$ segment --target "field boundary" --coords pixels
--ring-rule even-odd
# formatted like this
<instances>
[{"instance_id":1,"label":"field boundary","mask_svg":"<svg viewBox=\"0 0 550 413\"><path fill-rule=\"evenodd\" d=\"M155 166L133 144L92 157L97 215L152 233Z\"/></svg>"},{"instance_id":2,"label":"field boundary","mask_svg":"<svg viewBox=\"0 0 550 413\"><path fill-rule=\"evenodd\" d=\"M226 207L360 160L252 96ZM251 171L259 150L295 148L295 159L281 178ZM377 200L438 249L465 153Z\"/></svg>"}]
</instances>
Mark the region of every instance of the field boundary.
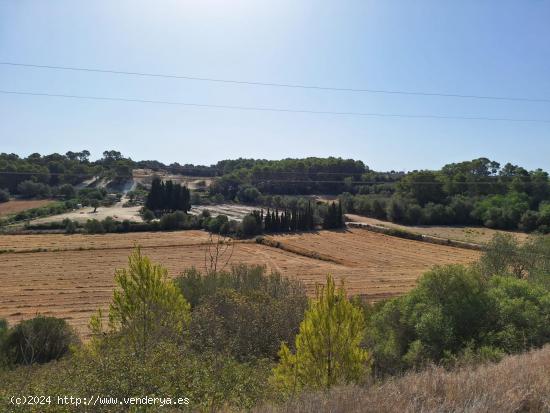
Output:
<instances>
[{"instance_id":1,"label":"field boundary","mask_svg":"<svg viewBox=\"0 0 550 413\"><path fill-rule=\"evenodd\" d=\"M330 256L306 249L286 244L282 242L260 236L256 238L256 243L269 247L278 249L295 254L301 256L318 260L330 262L340 265L347 265L344 261Z\"/></svg>"},{"instance_id":2,"label":"field boundary","mask_svg":"<svg viewBox=\"0 0 550 413\"><path fill-rule=\"evenodd\" d=\"M20 249L16 250L12 249L0 249L0 254L18 254L29 253L52 252L90 251L119 250L130 250L138 246L144 250L154 248L168 248L206 246L211 244L206 241L199 242L190 244L177 244L155 245L144 245L144 246L137 244L133 246L98 247L88 247L66 248L43 248L43 247L27 249ZM247 244L254 243L254 240L232 240L231 244Z\"/></svg>"},{"instance_id":3,"label":"field boundary","mask_svg":"<svg viewBox=\"0 0 550 413\"><path fill-rule=\"evenodd\" d=\"M353 222L346 222L346 225L353 228L358 228L386 235L412 240L440 245L448 246L465 249L481 251L485 250L485 245L449 239L429 235L419 234L399 229L380 226L367 223Z\"/></svg>"}]
</instances>

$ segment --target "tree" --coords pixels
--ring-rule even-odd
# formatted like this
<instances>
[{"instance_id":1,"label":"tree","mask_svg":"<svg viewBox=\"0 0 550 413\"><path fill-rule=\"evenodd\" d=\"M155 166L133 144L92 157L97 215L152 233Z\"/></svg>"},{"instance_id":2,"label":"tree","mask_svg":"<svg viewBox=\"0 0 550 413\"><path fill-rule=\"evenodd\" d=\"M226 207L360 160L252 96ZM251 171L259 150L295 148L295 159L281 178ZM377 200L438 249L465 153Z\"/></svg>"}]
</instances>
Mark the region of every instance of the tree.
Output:
<instances>
[{"instance_id":1,"label":"tree","mask_svg":"<svg viewBox=\"0 0 550 413\"><path fill-rule=\"evenodd\" d=\"M249 214L244 217L241 225L242 231L244 235L249 236L255 235L261 233L261 221L259 222L255 215L251 214Z\"/></svg>"},{"instance_id":2,"label":"tree","mask_svg":"<svg viewBox=\"0 0 550 413\"><path fill-rule=\"evenodd\" d=\"M334 279L328 275L326 286L318 286L316 300L310 302L309 307L300 326L299 333L296 338L296 350L293 354L284 342L279 352L280 362L275 368L273 378L274 384L284 392L292 394L303 388L326 389L338 384L346 384L360 381L368 369L369 353L361 347L361 343L365 328L365 320L362 311L347 299L343 287L336 289Z\"/></svg>"},{"instance_id":3,"label":"tree","mask_svg":"<svg viewBox=\"0 0 550 413\"><path fill-rule=\"evenodd\" d=\"M97 209L100 205L99 200L95 199L93 199L90 201L90 205L93 209L94 207L93 213L96 213L97 211Z\"/></svg>"},{"instance_id":4,"label":"tree","mask_svg":"<svg viewBox=\"0 0 550 413\"><path fill-rule=\"evenodd\" d=\"M43 183L37 182L31 180L27 180L20 183L17 188L18 192L25 198L33 198L37 197L42 198L46 198L51 195L51 191L49 186Z\"/></svg>"},{"instance_id":5,"label":"tree","mask_svg":"<svg viewBox=\"0 0 550 413\"><path fill-rule=\"evenodd\" d=\"M410 173L398 183L398 190L402 193L412 197L422 206L429 202L439 203L442 202L445 196L443 189L443 184L436 173L429 171L419 171Z\"/></svg>"},{"instance_id":6,"label":"tree","mask_svg":"<svg viewBox=\"0 0 550 413\"><path fill-rule=\"evenodd\" d=\"M66 199L71 199L75 197L76 196L76 192L74 188L71 184L65 184L59 187L59 194L63 196Z\"/></svg>"},{"instance_id":7,"label":"tree","mask_svg":"<svg viewBox=\"0 0 550 413\"><path fill-rule=\"evenodd\" d=\"M147 197L146 204L147 209L153 211L157 211L161 209L163 193L163 185L161 179L157 177L154 177L152 183L151 188Z\"/></svg>"},{"instance_id":8,"label":"tree","mask_svg":"<svg viewBox=\"0 0 550 413\"><path fill-rule=\"evenodd\" d=\"M109 322L112 329L122 334L139 355L145 357L152 344L166 338L176 339L181 337L190 321L190 306L176 286L168 278L167 269L157 264L152 263L148 257L142 255L138 246L129 257L128 268L117 270L115 274L115 280L117 285L109 311Z\"/></svg>"}]
</instances>

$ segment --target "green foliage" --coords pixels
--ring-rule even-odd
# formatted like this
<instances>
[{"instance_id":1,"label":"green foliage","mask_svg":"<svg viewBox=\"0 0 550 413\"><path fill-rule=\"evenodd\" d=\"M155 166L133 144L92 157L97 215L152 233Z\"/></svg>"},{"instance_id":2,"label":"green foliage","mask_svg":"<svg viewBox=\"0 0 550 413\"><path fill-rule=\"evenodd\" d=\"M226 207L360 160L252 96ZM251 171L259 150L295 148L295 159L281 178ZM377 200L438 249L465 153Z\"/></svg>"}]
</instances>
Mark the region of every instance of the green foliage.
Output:
<instances>
[{"instance_id":1,"label":"green foliage","mask_svg":"<svg viewBox=\"0 0 550 413\"><path fill-rule=\"evenodd\" d=\"M85 225L85 231L90 234L101 234L106 232L105 228L102 223L102 222L95 219L91 219L93 220L87 220L86 224Z\"/></svg>"},{"instance_id":2,"label":"green foliage","mask_svg":"<svg viewBox=\"0 0 550 413\"><path fill-rule=\"evenodd\" d=\"M244 236L251 236L256 235L262 233L262 226L261 217L259 220L256 215L252 214L247 214L243 219L241 225L242 232Z\"/></svg>"},{"instance_id":3,"label":"green foliage","mask_svg":"<svg viewBox=\"0 0 550 413\"><path fill-rule=\"evenodd\" d=\"M490 196L477 203L472 215L481 221L486 226L491 228L512 229L516 229L522 216L529 208L529 200L527 194L515 193L511 193L507 195L496 195Z\"/></svg>"},{"instance_id":4,"label":"green foliage","mask_svg":"<svg viewBox=\"0 0 550 413\"><path fill-rule=\"evenodd\" d=\"M510 275L519 278L527 279L532 282L544 283L550 286L550 239L541 236L535 237L531 237L521 244L512 234L502 234L500 233L495 235L487 245L485 251L480 260L479 267L483 274L488 277L494 275Z\"/></svg>"},{"instance_id":5,"label":"green foliage","mask_svg":"<svg viewBox=\"0 0 550 413\"><path fill-rule=\"evenodd\" d=\"M286 159L275 161L247 159L225 160L217 163L216 168L224 174L212 184L210 188L211 194L221 194L227 199L233 200L240 195L246 198L245 190L253 186L263 194L309 194L322 193L337 194L345 191L348 187L349 177L354 181L360 180L363 174L368 173L368 168L360 161L332 157L326 158L317 158L312 157L303 159Z\"/></svg>"},{"instance_id":6,"label":"green foliage","mask_svg":"<svg viewBox=\"0 0 550 413\"><path fill-rule=\"evenodd\" d=\"M175 211L175 212L163 215L160 220L160 228L164 230L174 230L183 228L184 225L187 220L186 214L181 211Z\"/></svg>"},{"instance_id":7,"label":"green foliage","mask_svg":"<svg viewBox=\"0 0 550 413\"><path fill-rule=\"evenodd\" d=\"M342 228L344 225L344 219L342 207L341 203L335 204L337 203L333 202L328 206L325 216L323 218L323 229L331 229Z\"/></svg>"},{"instance_id":8,"label":"green foliage","mask_svg":"<svg viewBox=\"0 0 550 413\"><path fill-rule=\"evenodd\" d=\"M404 369L421 367L428 363L460 359L465 353L490 352L497 354L523 351L535 346L539 346L550 340L550 324L546 322L550 309L550 292L537 285L511 277L492 277L489 281L474 269L455 265L435 268L420 279L417 287L406 295L380 304L368 314L367 344L372 351L377 375L393 374Z\"/></svg>"},{"instance_id":9,"label":"green foliage","mask_svg":"<svg viewBox=\"0 0 550 413\"><path fill-rule=\"evenodd\" d=\"M46 184L38 182L35 182L31 180L27 180L22 182L18 185L17 190L20 195L25 198L47 198L51 196L51 188Z\"/></svg>"},{"instance_id":10,"label":"green foliage","mask_svg":"<svg viewBox=\"0 0 550 413\"><path fill-rule=\"evenodd\" d=\"M417 172L412 172L406 175L397 185L399 192L411 197L422 206L430 202L435 203L440 203L444 200L445 196L443 189L443 183L436 173L429 171L421 171Z\"/></svg>"},{"instance_id":11,"label":"green foliage","mask_svg":"<svg viewBox=\"0 0 550 413\"><path fill-rule=\"evenodd\" d=\"M196 354L183 347L168 343L161 343L150 351L150 356L144 360L137 358L134 350L106 337L98 351L92 346L82 347L73 357L38 367L20 367L12 371L0 371L0 411L19 411L40 413L65 411L70 412L91 411L95 412L174 411L194 411L201 412L250 410L253 406L268 397L267 379L271 365L266 362L240 363L226 356L215 354ZM143 406L103 405L99 403L90 410L85 410L82 406L61 406L56 403L57 395L69 395L74 397L89 398L91 394L103 397L123 398L149 396L179 398L188 398L188 404L177 406L150 406L145 410ZM7 404L12 395L52 395L52 405L26 405L20 410Z\"/></svg>"},{"instance_id":12,"label":"green foliage","mask_svg":"<svg viewBox=\"0 0 550 413\"><path fill-rule=\"evenodd\" d=\"M109 311L109 323L112 330L119 332L140 355L146 353L152 342L161 340L165 337L174 338L181 337L190 321L190 306L183 296L173 283L168 280L168 273L164 267L152 263L148 257L142 255L140 249L136 248L130 256L127 269L116 270L115 279L117 285Z\"/></svg>"},{"instance_id":13,"label":"green foliage","mask_svg":"<svg viewBox=\"0 0 550 413\"><path fill-rule=\"evenodd\" d=\"M242 185L239 189L237 193L237 201L244 203L256 203L261 195L260 191L255 187L251 185Z\"/></svg>"},{"instance_id":14,"label":"green foliage","mask_svg":"<svg viewBox=\"0 0 550 413\"><path fill-rule=\"evenodd\" d=\"M78 339L71 327L67 324L65 320L53 317L38 316L32 319L23 321L6 331L6 325L0 325L0 341L2 344L2 349L9 363L29 365L35 363L46 363L52 360L58 360L69 352L71 346L78 343Z\"/></svg>"},{"instance_id":15,"label":"green foliage","mask_svg":"<svg viewBox=\"0 0 550 413\"><path fill-rule=\"evenodd\" d=\"M8 190L0 189L0 203L7 202L10 200L10 194Z\"/></svg>"},{"instance_id":16,"label":"green foliage","mask_svg":"<svg viewBox=\"0 0 550 413\"><path fill-rule=\"evenodd\" d=\"M174 184L171 180L164 182L159 178L155 177L152 182L152 185L146 200L146 208L160 215L167 213L167 212L182 211L186 214L190 209L190 193L187 187L178 184Z\"/></svg>"},{"instance_id":17,"label":"green foliage","mask_svg":"<svg viewBox=\"0 0 550 413\"><path fill-rule=\"evenodd\" d=\"M155 220L155 216L154 214L151 210L144 208L141 213L142 217L145 222L151 222L154 218Z\"/></svg>"},{"instance_id":18,"label":"green foliage","mask_svg":"<svg viewBox=\"0 0 550 413\"><path fill-rule=\"evenodd\" d=\"M232 268L230 272L210 272L204 275L193 269L187 271L175 282L193 306L191 329L191 344L197 351L209 350L228 354L238 360L247 361L257 358L268 358L275 359L281 342L293 342L304 313L307 303L305 288L302 283L285 278L277 273L266 274L266 268L259 266L251 267L240 265Z\"/></svg>"},{"instance_id":19,"label":"green foliage","mask_svg":"<svg viewBox=\"0 0 550 413\"><path fill-rule=\"evenodd\" d=\"M328 276L326 286L318 287L316 300L311 302L296 338L296 349L294 354L284 342L279 352L280 362L274 370L273 381L276 387L286 394L291 395L304 388L320 389L329 388L338 384L357 383L363 379L368 370L369 353L360 346L365 332L365 321L361 310L355 306L346 298L344 287L336 289L333 278Z\"/></svg>"}]
</instances>

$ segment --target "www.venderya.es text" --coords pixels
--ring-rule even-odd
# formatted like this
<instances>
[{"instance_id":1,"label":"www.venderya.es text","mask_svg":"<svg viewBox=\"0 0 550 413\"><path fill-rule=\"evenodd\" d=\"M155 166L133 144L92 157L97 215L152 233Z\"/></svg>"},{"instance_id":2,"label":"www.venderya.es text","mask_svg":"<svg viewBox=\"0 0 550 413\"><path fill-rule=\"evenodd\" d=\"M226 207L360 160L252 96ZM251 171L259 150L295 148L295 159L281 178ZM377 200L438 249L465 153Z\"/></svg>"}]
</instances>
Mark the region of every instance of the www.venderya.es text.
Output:
<instances>
[{"instance_id":1,"label":"www.venderya.es text","mask_svg":"<svg viewBox=\"0 0 550 413\"><path fill-rule=\"evenodd\" d=\"M38 395L28 395L24 396L11 396L10 401L11 405L60 405L83 406L97 406L114 405L137 406L158 406L156 407L189 405L190 401L188 397L163 397L153 396L131 397L119 397L92 395L85 397L79 397L63 395L52 396Z\"/></svg>"}]
</instances>

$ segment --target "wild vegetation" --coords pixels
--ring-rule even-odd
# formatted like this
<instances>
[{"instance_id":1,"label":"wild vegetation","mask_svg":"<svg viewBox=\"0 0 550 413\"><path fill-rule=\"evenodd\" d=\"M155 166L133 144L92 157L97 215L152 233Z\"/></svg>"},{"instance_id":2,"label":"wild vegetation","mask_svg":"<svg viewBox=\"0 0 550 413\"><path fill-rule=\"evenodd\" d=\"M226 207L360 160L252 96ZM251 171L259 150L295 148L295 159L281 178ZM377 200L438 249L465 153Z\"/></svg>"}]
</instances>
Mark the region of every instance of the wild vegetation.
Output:
<instances>
[{"instance_id":1,"label":"wild vegetation","mask_svg":"<svg viewBox=\"0 0 550 413\"><path fill-rule=\"evenodd\" d=\"M489 404L499 395L525 411L543 411L549 407L544 375L531 375L532 392L520 393L502 393L513 386L513 379L504 373L523 360L537 372L534 359L545 364L546 349L517 358L506 358L506 354L517 354L541 347L550 341L550 294L546 259L538 259L525 266L525 258L540 253L541 239L519 246L506 239L496 239L478 263L469 267L456 265L437 267L426 273L412 291L400 297L372 305L357 298L348 298L344 286L337 287L330 276L314 297L307 300L304 286L298 281L287 279L276 273L269 274L264 267L208 265L203 272L190 268L173 281L167 278L167 270L160 264L154 263L137 249L131 254L127 268L116 271L116 289L106 318L100 313L91 318L92 340L85 344L75 343L69 328L61 322L40 318L9 327L1 323L3 370L0 374L2 397L17 392L34 393L108 394L120 398L128 394L185 395L193 408L198 410L245 409L266 405L263 410L294 409L311 410L312 403L329 396L317 390L329 390L334 397L326 405L338 410L358 409L351 396L364 400L383 400L382 410L400 406L411 411L418 407L463 406L467 399L452 389L467 378L464 364L477 370L462 389L472 389L467 400ZM43 346L49 356L33 359L19 356L16 343L33 342L33 355ZM490 373L500 382L498 391L487 388ZM510 257L506 264L496 267L502 254ZM39 411L55 411L52 406L39 406ZM113 406L103 406L97 411L113 411ZM396 380L392 376L416 370ZM412 399L413 388L423 397ZM509 406L496 402L487 406ZM433 381L440 382L436 393ZM123 412L128 406L116 406Z\"/></svg>"}]
</instances>

